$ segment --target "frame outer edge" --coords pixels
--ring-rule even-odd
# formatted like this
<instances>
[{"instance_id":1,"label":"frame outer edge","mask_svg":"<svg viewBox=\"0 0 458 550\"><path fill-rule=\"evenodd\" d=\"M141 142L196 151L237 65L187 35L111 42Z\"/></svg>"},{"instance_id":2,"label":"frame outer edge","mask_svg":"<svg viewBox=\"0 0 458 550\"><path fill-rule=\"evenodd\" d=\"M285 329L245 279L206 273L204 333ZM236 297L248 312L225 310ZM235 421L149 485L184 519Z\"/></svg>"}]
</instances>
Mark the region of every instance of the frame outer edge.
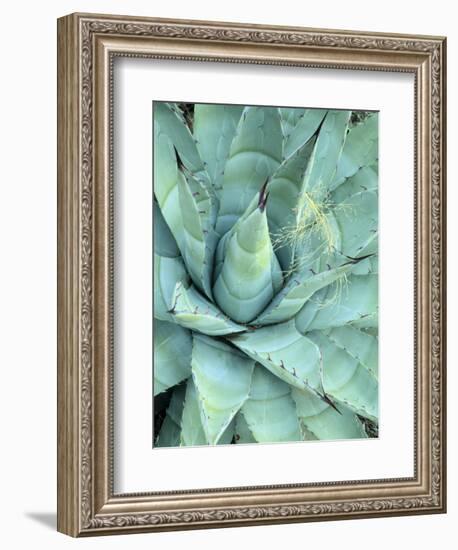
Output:
<instances>
[{"instance_id":1,"label":"frame outer edge","mask_svg":"<svg viewBox=\"0 0 458 550\"><path fill-rule=\"evenodd\" d=\"M299 32L318 32L321 34L358 36L371 38L376 37L382 38L384 37L398 39L410 39L414 38L419 41L441 41L445 40L445 36L439 35L399 33L376 31L371 32L363 30L351 29L338 29L325 27L321 28L281 24L282 25L273 24L220 20L208 20L183 18L157 17L153 17L142 15L133 15L113 14L89 12L74 12L68 16L73 16L83 19L97 21L105 21L135 24L148 22L163 25L175 25L220 28L225 29L229 28L240 29L245 31L249 30Z\"/></svg>"},{"instance_id":2,"label":"frame outer edge","mask_svg":"<svg viewBox=\"0 0 458 550\"><path fill-rule=\"evenodd\" d=\"M79 234L79 152L79 52L77 26L77 17L67 16L57 20L57 40L58 44L57 67L57 153L58 157L57 172L57 204L58 208L57 233L58 262L57 267L57 316L58 320L57 377L57 432L58 436L57 453L57 531L74 537L81 533L80 504L80 475L81 470L80 435L80 415L79 326Z\"/></svg>"},{"instance_id":3,"label":"frame outer edge","mask_svg":"<svg viewBox=\"0 0 458 550\"><path fill-rule=\"evenodd\" d=\"M445 470L445 247L445 107L446 45L444 37L420 37L322 29L270 27L239 23L186 21L139 17L105 16L94 14L72 14L58 20L58 350L58 530L72 536L85 536L120 533L250 525L397 515L445 512L446 491ZM121 508L110 515L95 513L94 504L96 477L93 439L96 422L94 405L93 338L94 308L94 227L93 210L94 188L92 158L94 131L93 125L92 32L105 35L151 36L195 42L277 44L316 46L316 38L337 51L342 48L370 51L400 51L427 55L432 62L433 90L434 130L429 150L435 153L432 172L428 170L433 191L426 201L433 219L431 251L433 259L433 276L428 278L429 291L433 290L435 308L428 320L435 328L433 340L433 379L429 381L435 397L433 405L433 444L427 451L434 460L435 472L428 471L427 494L386 498L374 497L338 502L272 506L199 509L187 511L167 510L159 512L129 513Z\"/></svg>"},{"instance_id":4,"label":"frame outer edge","mask_svg":"<svg viewBox=\"0 0 458 550\"><path fill-rule=\"evenodd\" d=\"M441 269L441 278L440 282L442 314L440 319L442 352L441 353L441 378L442 382L441 389L441 430L442 434L441 465L441 479L442 483L441 490L441 508L443 513L447 513L447 118L446 114L447 110L447 39L445 36L441 42L441 78L440 82L441 90L441 134L439 138L441 149L440 161L441 169L441 184L440 197L441 211L440 215L442 247L440 251Z\"/></svg>"}]
</instances>

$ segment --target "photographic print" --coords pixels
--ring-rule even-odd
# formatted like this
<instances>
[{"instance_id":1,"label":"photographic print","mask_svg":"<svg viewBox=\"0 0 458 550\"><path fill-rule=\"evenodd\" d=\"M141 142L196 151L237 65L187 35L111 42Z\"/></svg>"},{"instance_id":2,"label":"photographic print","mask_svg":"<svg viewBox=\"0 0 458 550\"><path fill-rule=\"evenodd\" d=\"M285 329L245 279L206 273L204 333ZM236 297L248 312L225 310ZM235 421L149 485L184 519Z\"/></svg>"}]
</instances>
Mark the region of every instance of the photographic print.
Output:
<instances>
[{"instance_id":1,"label":"photographic print","mask_svg":"<svg viewBox=\"0 0 458 550\"><path fill-rule=\"evenodd\" d=\"M168 447L378 438L378 112L288 107L153 102L154 280L153 447Z\"/></svg>"}]
</instances>

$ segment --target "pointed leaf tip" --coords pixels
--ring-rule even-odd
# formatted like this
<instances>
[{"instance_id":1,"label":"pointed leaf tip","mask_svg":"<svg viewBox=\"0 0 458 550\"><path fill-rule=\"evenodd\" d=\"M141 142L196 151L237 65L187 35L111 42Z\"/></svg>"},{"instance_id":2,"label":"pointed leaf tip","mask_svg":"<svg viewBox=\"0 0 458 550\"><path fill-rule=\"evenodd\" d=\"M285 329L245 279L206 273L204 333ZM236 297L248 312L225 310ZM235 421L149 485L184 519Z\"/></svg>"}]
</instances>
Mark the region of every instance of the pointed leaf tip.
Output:
<instances>
[{"instance_id":1,"label":"pointed leaf tip","mask_svg":"<svg viewBox=\"0 0 458 550\"><path fill-rule=\"evenodd\" d=\"M338 413L341 415L342 415L342 413L339 409L326 393L324 393L321 397L322 400L329 405Z\"/></svg>"},{"instance_id":2,"label":"pointed leaf tip","mask_svg":"<svg viewBox=\"0 0 458 550\"><path fill-rule=\"evenodd\" d=\"M183 171L184 171L185 167L181 158L176 147L173 145L174 150L177 164L178 170Z\"/></svg>"},{"instance_id":3,"label":"pointed leaf tip","mask_svg":"<svg viewBox=\"0 0 458 550\"><path fill-rule=\"evenodd\" d=\"M258 206L261 212L263 212L266 206L269 194L267 191L268 180L267 178L265 182L263 185L260 190L259 195L259 197Z\"/></svg>"}]
</instances>

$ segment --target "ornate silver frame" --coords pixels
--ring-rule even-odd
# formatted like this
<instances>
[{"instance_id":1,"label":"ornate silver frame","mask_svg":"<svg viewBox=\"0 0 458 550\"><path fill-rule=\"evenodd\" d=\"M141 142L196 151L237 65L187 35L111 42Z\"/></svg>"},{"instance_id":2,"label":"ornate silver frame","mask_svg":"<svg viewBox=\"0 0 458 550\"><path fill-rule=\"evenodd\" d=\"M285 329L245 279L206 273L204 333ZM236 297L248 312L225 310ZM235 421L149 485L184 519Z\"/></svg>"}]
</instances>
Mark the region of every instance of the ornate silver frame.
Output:
<instances>
[{"instance_id":1,"label":"ornate silver frame","mask_svg":"<svg viewBox=\"0 0 458 550\"><path fill-rule=\"evenodd\" d=\"M58 20L58 326L58 530L73 536L306 521L445 512L446 491L445 464L445 38L253 25L84 14L73 14ZM416 85L415 175L416 283L416 392L415 474L413 478L227 489L117 495L113 493L112 422L111 418L113 366L112 347L112 144L111 127L112 105L112 60L117 56L321 67L414 73Z\"/></svg>"}]
</instances>

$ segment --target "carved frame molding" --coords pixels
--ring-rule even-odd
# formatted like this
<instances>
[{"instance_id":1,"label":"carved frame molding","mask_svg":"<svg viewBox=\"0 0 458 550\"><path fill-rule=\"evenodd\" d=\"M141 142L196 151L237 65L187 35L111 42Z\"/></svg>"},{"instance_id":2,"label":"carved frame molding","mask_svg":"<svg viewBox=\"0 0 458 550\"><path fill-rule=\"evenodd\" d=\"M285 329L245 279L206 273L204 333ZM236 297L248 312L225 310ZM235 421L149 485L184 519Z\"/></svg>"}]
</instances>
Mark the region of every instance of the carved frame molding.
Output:
<instances>
[{"instance_id":1,"label":"carved frame molding","mask_svg":"<svg viewBox=\"0 0 458 550\"><path fill-rule=\"evenodd\" d=\"M445 44L444 37L423 37L193 21L74 14L58 20L58 116L59 120L58 181L59 276L58 305L58 530L73 536L130 532L337 519L445 511ZM325 483L311 485L277 486L128 495L113 495L112 422L112 274L112 131L111 127L113 59L117 56L250 63L412 72L416 80L416 217L416 394L415 477L407 479Z\"/></svg>"}]
</instances>

